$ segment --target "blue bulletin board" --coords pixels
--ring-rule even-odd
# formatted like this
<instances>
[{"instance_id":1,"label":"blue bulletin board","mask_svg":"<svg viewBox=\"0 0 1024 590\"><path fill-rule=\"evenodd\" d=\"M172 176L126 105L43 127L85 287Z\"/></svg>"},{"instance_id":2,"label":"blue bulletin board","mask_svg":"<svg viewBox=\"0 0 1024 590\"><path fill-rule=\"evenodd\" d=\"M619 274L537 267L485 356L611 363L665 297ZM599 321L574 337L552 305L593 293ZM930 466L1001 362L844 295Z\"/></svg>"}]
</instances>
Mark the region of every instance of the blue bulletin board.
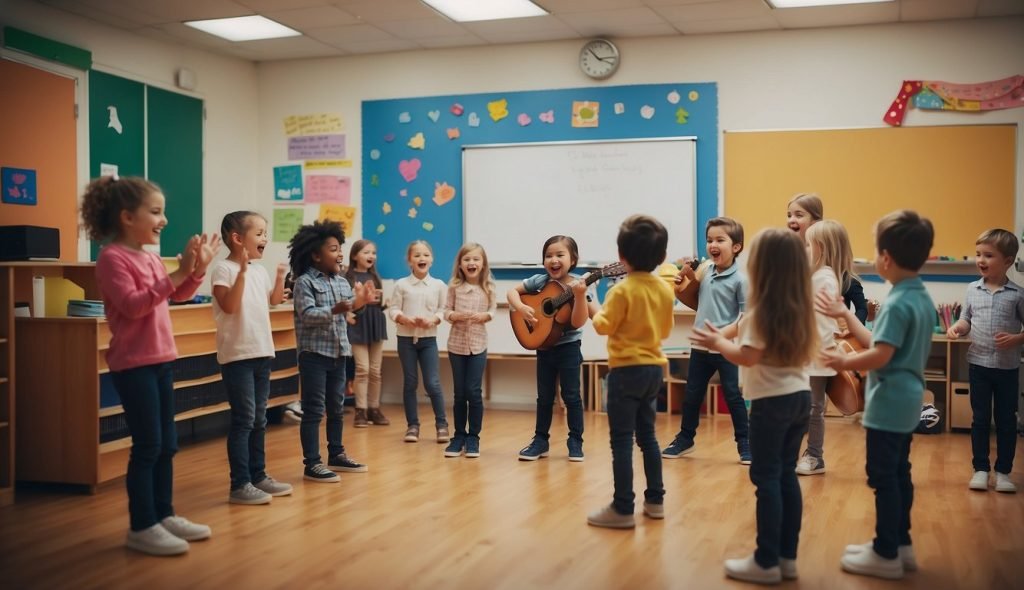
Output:
<instances>
[{"instance_id":1,"label":"blue bulletin board","mask_svg":"<svg viewBox=\"0 0 1024 590\"><path fill-rule=\"evenodd\" d=\"M574 141L696 136L696 206L695 235L702 235L706 220L718 214L718 161L717 86L713 83L681 83L478 94L369 101L362 102L363 236L378 244L378 271L386 278L398 278L410 272L403 259L408 242L419 239L427 240L435 250L434 276L446 278L463 237L462 146L467 145L559 141ZM531 259L542 244L522 244ZM669 253L670 258L692 253Z\"/></svg>"}]
</instances>

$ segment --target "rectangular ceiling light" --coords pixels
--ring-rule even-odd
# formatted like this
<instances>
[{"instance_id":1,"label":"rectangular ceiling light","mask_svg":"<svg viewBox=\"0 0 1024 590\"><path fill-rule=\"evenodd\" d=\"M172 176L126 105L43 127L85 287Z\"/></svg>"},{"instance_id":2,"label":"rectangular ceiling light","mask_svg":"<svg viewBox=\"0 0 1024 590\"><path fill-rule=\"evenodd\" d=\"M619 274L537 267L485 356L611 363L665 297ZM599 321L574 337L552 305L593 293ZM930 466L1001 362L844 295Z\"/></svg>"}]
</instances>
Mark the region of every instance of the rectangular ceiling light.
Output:
<instances>
[{"instance_id":1,"label":"rectangular ceiling light","mask_svg":"<svg viewBox=\"0 0 1024 590\"><path fill-rule=\"evenodd\" d=\"M234 42L300 36L300 32L258 15L251 16L192 21L187 21L183 24Z\"/></svg>"},{"instance_id":2,"label":"rectangular ceiling light","mask_svg":"<svg viewBox=\"0 0 1024 590\"><path fill-rule=\"evenodd\" d=\"M767 0L770 5L774 8L793 8L806 7L829 6L852 4L861 4L870 3L891 2L895 0Z\"/></svg>"},{"instance_id":3,"label":"rectangular ceiling light","mask_svg":"<svg viewBox=\"0 0 1024 590\"><path fill-rule=\"evenodd\" d=\"M453 21L465 22L506 19L539 16L549 13L529 0L421 0Z\"/></svg>"}]
</instances>

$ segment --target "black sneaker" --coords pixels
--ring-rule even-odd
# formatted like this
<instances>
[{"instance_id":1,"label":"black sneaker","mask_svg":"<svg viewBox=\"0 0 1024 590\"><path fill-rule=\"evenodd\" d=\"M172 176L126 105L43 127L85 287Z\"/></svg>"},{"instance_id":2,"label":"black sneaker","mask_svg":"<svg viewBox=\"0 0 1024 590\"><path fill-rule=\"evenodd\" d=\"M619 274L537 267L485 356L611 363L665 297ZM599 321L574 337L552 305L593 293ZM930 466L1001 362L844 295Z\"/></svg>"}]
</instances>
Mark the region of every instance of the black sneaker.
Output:
<instances>
[{"instance_id":1,"label":"black sneaker","mask_svg":"<svg viewBox=\"0 0 1024 590\"><path fill-rule=\"evenodd\" d=\"M334 472L343 472L358 473L367 472L368 468L366 465L358 463L349 459L346 454L342 453L329 459L327 466L327 469Z\"/></svg>"},{"instance_id":2,"label":"black sneaker","mask_svg":"<svg viewBox=\"0 0 1024 590\"><path fill-rule=\"evenodd\" d=\"M465 451L465 456L468 458L478 458L480 455L480 441L478 436L470 436L466 438Z\"/></svg>"},{"instance_id":3,"label":"black sneaker","mask_svg":"<svg viewBox=\"0 0 1024 590\"><path fill-rule=\"evenodd\" d=\"M584 462L583 441L575 438L570 438L567 440L568 456L568 460L572 462Z\"/></svg>"},{"instance_id":4,"label":"black sneaker","mask_svg":"<svg viewBox=\"0 0 1024 590\"><path fill-rule=\"evenodd\" d=\"M672 459L678 458L684 455L691 454L694 450L694 442L691 440L685 439L681 436L677 436L669 446L662 451L662 457Z\"/></svg>"},{"instance_id":5,"label":"black sneaker","mask_svg":"<svg viewBox=\"0 0 1024 590\"><path fill-rule=\"evenodd\" d=\"M461 436L457 435L450 440L450 441L444 452L444 457L458 457L463 454L465 446L465 439Z\"/></svg>"},{"instance_id":6,"label":"black sneaker","mask_svg":"<svg viewBox=\"0 0 1024 590\"><path fill-rule=\"evenodd\" d=\"M518 458L522 461L535 461L542 457L547 457L549 453L549 442L539 437L534 437L529 445L520 450Z\"/></svg>"},{"instance_id":7,"label":"black sneaker","mask_svg":"<svg viewBox=\"0 0 1024 590\"><path fill-rule=\"evenodd\" d=\"M329 470L321 463L310 466L305 466L303 479L324 483L329 483L340 482L340 477L335 473Z\"/></svg>"},{"instance_id":8,"label":"black sneaker","mask_svg":"<svg viewBox=\"0 0 1024 590\"><path fill-rule=\"evenodd\" d=\"M749 442L749 439L743 439L737 442L737 449L740 457L739 462L742 465L750 465L752 461Z\"/></svg>"}]
</instances>

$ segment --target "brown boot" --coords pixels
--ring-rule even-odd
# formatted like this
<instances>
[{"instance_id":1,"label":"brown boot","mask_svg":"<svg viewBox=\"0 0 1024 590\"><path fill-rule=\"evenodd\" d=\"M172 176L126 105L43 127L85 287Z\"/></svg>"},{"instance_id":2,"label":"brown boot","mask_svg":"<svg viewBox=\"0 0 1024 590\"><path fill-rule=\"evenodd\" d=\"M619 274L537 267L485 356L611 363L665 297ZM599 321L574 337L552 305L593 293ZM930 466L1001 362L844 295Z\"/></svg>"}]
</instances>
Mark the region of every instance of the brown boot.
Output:
<instances>
[{"instance_id":1,"label":"brown boot","mask_svg":"<svg viewBox=\"0 0 1024 590\"><path fill-rule=\"evenodd\" d=\"M389 425L390 423L389 419L382 413L379 407L375 408L370 407L367 411L367 417L369 422L375 425Z\"/></svg>"},{"instance_id":2,"label":"brown boot","mask_svg":"<svg viewBox=\"0 0 1024 590\"><path fill-rule=\"evenodd\" d=\"M358 408L355 410L354 423L354 428L365 428L369 426L367 418L366 411L367 410Z\"/></svg>"}]
</instances>

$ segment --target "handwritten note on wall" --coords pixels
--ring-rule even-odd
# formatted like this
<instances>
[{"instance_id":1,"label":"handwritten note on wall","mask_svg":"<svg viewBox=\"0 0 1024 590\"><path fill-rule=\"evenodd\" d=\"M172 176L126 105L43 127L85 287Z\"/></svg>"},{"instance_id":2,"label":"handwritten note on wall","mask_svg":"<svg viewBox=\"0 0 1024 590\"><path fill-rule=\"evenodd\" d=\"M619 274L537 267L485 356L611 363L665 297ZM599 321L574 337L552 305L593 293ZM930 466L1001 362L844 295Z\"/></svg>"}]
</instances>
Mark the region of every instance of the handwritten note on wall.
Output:
<instances>
[{"instance_id":1,"label":"handwritten note on wall","mask_svg":"<svg viewBox=\"0 0 1024 590\"><path fill-rule=\"evenodd\" d=\"M343 226L346 237L352 236L356 214L356 207L323 203L321 204L318 219L320 221L329 220L341 222Z\"/></svg>"},{"instance_id":2,"label":"handwritten note on wall","mask_svg":"<svg viewBox=\"0 0 1024 590\"><path fill-rule=\"evenodd\" d=\"M301 208L279 208L274 210L273 221L273 242L289 242L303 223L304 210Z\"/></svg>"},{"instance_id":3,"label":"handwritten note on wall","mask_svg":"<svg viewBox=\"0 0 1024 590\"><path fill-rule=\"evenodd\" d=\"M305 198L307 203L335 203L347 205L351 203L351 178L346 176L326 175L307 175L305 179Z\"/></svg>"},{"instance_id":4,"label":"handwritten note on wall","mask_svg":"<svg viewBox=\"0 0 1024 590\"><path fill-rule=\"evenodd\" d=\"M279 166L274 168L274 184L275 202L289 201L293 202L302 201L303 197L302 178L302 167L298 165L291 165L287 166Z\"/></svg>"},{"instance_id":5,"label":"handwritten note on wall","mask_svg":"<svg viewBox=\"0 0 1024 590\"><path fill-rule=\"evenodd\" d=\"M318 113L320 114L296 115L289 116L284 119L284 124L285 134L290 137L300 135L325 134L336 133L341 131L343 127L342 119L340 115L327 113Z\"/></svg>"},{"instance_id":6,"label":"handwritten note on wall","mask_svg":"<svg viewBox=\"0 0 1024 590\"><path fill-rule=\"evenodd\" d=\"M288 160L304 160L330 158L346 158L345 134L331 134L329 135L315 135L291 137L288 140Z\"/></svg>"}]
</instances>

